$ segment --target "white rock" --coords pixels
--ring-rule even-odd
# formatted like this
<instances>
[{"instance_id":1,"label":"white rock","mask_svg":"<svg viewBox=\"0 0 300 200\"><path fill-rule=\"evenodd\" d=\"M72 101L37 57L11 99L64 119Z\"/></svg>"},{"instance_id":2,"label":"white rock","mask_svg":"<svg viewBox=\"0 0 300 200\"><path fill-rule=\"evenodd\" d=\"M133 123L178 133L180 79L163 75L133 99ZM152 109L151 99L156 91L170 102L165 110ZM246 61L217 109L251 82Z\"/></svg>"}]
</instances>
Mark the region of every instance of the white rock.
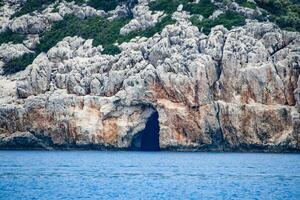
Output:
<instances>
[{"instance_id":1,"label":"white rock","mask_svg":"<svg viewBox=\"0 0 300 200\"><path fill-rule=\"evenodd\" d=\"M156 25L161 19L163 15L163 12L156 12L152 13L152 11L150 11L147 3L140 3L132 9L133 17L133 19L127 24L123 27L121 28L120 33L120 34L125 35L133 31L144 30L150 27L152 27Z\"/></svg>"},{"instance_id":2,"label":"white rock","mask_svg":"<svg viewBox=\"0 0 300 200\"><path fill-rule=\"evenodd\" d=\"M11 60L19 57L25 54L26 53L30 53L31 51L22 44L15 44L9 43L7 44L2 44L0 47L0 60L7 62Z\"/></svg>"}]
</instances>

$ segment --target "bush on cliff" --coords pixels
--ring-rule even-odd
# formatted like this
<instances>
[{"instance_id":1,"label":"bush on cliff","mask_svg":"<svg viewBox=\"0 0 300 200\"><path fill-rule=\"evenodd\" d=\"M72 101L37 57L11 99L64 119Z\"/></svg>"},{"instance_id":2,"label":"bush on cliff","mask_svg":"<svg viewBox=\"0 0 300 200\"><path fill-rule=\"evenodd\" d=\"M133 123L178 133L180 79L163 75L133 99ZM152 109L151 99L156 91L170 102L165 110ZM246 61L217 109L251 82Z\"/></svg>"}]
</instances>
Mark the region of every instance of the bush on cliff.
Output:
<instances>
[{"instance_id":1,"label":"bush on cliff","mask_svg":"<svg viewBox=\"0 0 300 200\"><path fill-rule=\"evenodd\" d=\"M250 2L247 0L237 0L235 1L243 7L247 8L256 9L256 4L254 2Z\"/></svg>"},{"instance_id":2,"label":"bush on cliff","mask_svg":"<svg viewBox=\"0 0 300 200\"><path fill-rule=\"evenodd\" d=\"M126 0L90 0L86 2L85 0L64 0L67 2L75 2L75 4L80 5L84 4L85 3L88 5L97 9L108 11L115 9L119 4L127 2L133 2L133 1L137 3L137 0L130 0L132 1ZM30 13L34 11L41 11L41 10L46 8L47 6L56 2L56 0L27 0L22 6L22 8L11 17L17 17ZM1 1L0 3L1 5Z\"/></svg>"},{"instance_id":3,"label":"bush on cliff","mask_svg":"<svg viewBox=\"0 0 300 200\"><path fill-rule=\"evenodd\" d=\"M175 20L172 19L170 15L167 15L158 23L153 27L147 28L146 30L134 31L129 33L129 34L122 36L119 37L117 41L120 43L127 42L134 38L138 36L143 37L147 37L147 38L151 37L155 34L161 32L165 26L175 23Z\"/></svg>"},{"instance_id":4,"label":"bush on cliff","mask_svg":"<svg viewBox=\"0 0 300 200\"><path fill-rule=\"evenodd\" d=\"M16 44L18 43L22 43L25 38L25 36L20 34L14 33L9 30L6 31L1 33L0 34L0 45L4 43L6 43L11 42Z\"/></svg>"},{"instance_id":5,"label":"bush on cliff","mask_svg":"<svg viewBox=\"0 0 300 200\"><path fill-rule=\"evenodd\" d=\"M157 1L150 2L149 6L151 10L156 11L163 11L166 13L171 14L176 11L178 6L181 4L183 5L183 10L184 10L191 13L192 14L200 14L204 16L204 17L208 17L218 8L209 0L202 0L198 3L194 3L194 0L155 0Z\"/></svg>"},{"instance_id":6,"label":"bush on cliff","mask_svg":"<svg viewBox=\"0 0 300 200\"><path fill-rule=\"evenodd\" d=\"M31 64L34 59L38 54L42 52L46 52L60 41L69 36L80 36L86 39L94 39L93 42L94 46L103 45L104 49L104 53L111 54L115 54L119 53L118 47L115 47L114 44L119 36L119 32L121 28L127 23L128 23L129 19L120 19L109 21L107 19L99 17L94 17L82 20L72 15L64 16L64 20L56 22L52 27L41 35L41 39L35 50L36 54L26 54L9 62L5 64L4 69L4 74L12 74L25 69L27 65Z\"/></svg>"},{"instance_id":7,"label":"bush on cliff","mask_svg":"<svg viewBox=\"0 0 300 200\"><path fill-rule=\"evenodd\" d=\"M36 10L40 11L41 10L45 8L49 5L55 2L57 0L27 0L22 6L22 8L11 17L18 17L23 15L26 14L30 13Z\"/></svg>"},{"instance_id":8,"label":"bush on cliff","mask_svg":"<svg viewBox=\"0 0 300 200\"><path fill-rule=\"evenodd\" d=\"M13 60L6 64L4 72L6 74L11 74L25 69L27 65L31 64L35 57L37 55L42 52L46 52L60 41L69 36L79 36L85 39L93 39L93 45L97 46L101 44L104 48L103 53L113 55L120 53L120 49L113 44L118 43L126 42L133 38L137 36L147 37L151 37L156 33L161 31L165 26L169 24L174 23L170 16L165 17L155 26L147 29L143 31L135 31L124 36L119 34L122 27L129 22L130 18L122 19L116 19L112 21L101 17L93 17L85 19L80 19L75 16L71 15L64 16L64 20L54 23L52 27L41 35L41 39L35 50L36 54L26 54L19 58Z\"/></svg>"},{"instance_id":9,"label":"bush on cliff","mask_svg":"<svg viewBox=\"0 0 300 200\"><path fill-rule=\"evenodd\" d=\"M278 24L278 26L284 29L294 31L300 31L300 1L298 0L256 0L256 2L259 6L267 11L269 15L270 20Z\"/></svg>"},{"instance_id":10,"label":"bush on cliff","mask_svg":"<svg viewBox=\"0 0 300 200\"><path fill-rule=\"evenodd\" d=\"M123 3L123 4L127 4L128 7L134 7L138 2L138 0L90 0L87 2L87 6L88 5L95 8L96 9L100 10L109 11L113 10L119 5Z\"/></svg>"},{"instance_id":11,"label":"bush on cliff","mask_svg":"<svg viewBox=\"0 0 300 200\"><path fill-rule=\"evenodd\" d=\"M53 25L50 30L46 31L42 36L40 43L37 47L37 52L46 52L64 38L68 36L79 36L85 39L93 39L94 46L103 45L104 49L109 48L113 45L119 36L119 31L124 25L128 23L129 19L117 19L112 21L108 21L107 19L99 17L93 17L85 19L80 19L72 15L64 16L64 20L58 22Z\"/></svg>"},{"instance_id":12,"label":"bush on cliff","mask_svg":"<svg viewBox=\"0 0 300 200\"><path fill-rule=\"evenodd\" d=\"M192 20L193 25L197 26L199 29L200 30L206 34L209 34L212 27L216 26L217 25L222 25L228 29L230 29L235 26L241 26L245 24L245 17L235 12L229 11L225 13L220 15L215 19L214 20L210 19L203 19L202 21L200 20L196 17L192 17L191 22Z\"/></svg>"},{"instance_id":13,"label":"bush on cliff","mask_svg":"<svg viewBox=\"0 0 300 200\"><path fill-rule=\"evenodd\" d=\"M36 56L36 54L32 53L27 53L22 56L12 60L7 63L3 66L3 74L7 75L16 73L25 69L28 65L32 64L33 61Z\"/></svg>"}]
</instances>

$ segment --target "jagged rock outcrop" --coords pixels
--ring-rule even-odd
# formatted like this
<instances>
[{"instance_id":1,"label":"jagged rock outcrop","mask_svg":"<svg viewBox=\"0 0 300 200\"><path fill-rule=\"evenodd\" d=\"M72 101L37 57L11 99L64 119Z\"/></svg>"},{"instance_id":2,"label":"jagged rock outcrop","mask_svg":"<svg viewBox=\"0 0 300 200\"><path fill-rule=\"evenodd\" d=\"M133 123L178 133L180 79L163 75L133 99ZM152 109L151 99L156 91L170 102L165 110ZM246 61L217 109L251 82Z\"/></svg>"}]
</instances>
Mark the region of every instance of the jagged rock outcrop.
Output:
<instances>
[{"instance_id":1,"label":"jagged rock outcrop","mask_svg":"<svg viewBox=\"0 0 300 200\"><path fill-rule=\"evenodd\" d=\"M138 5L136 6L132 9L133 19L119 31L123 35L125 35L133 31L145 30L147 28L155 26L155 24L159 22L159 21L163 16L163 12L159 12L153 13L149 9L148 4L148 0L140 0Z\"/></svg>"},{"instance_id":2,"label":"jagged rock outcrop","mask_svg":"<svg viewBox=\"0 0 300 200\"><path fill-rule=\"evenodd\" d=\"M2 0L3 6L0 7L0 32L2 32L6 30L10 22L10 18L21 6L26 0Z\"/></svg>"},{"instance_id":3,"label":"jagged rock outcrop","mask_svg":"<svg viewBox=\"0 0 300 200\"><path fill-rule=\"evenodd\" d=\"M79 37L67 37L46 53L41 53L15 83L16 96L0 105L0 148L67 148L128 149L137 144L136 139L143 130L153 113L158 113L159 133L159 144L161 149L178 150L247 151L300 151L300 37L299 33L283 31L271 23L248 20L245 26L228 30L222 26L215 26L208 35L201 33L189 20L189 15L180 9L173 14L176 24L166 26L163 31L149 38L136 38L120 45L121 53L114 56L102 54L103 46L93 47L92 40L85 40Z\"/></svg>"},{"instance_id":4,"label":"jagged rock outcrop","mask_svg":"<svg viewBox=\"0 0 300 200\"><path fill-rule=\"evenodd\" d=\"M97 10L89 6L79 6L75 4L72 2L70 3L66 2L62 2L57 6L58 12L58 13L60 16L64 16L68 14L72 14L82 19L84 19L88 17L97 16L105 16L106 14L105 12L101 10Z\"/></svg>"},{"instance_id":5,"label":"jagged rock outcrop","mask_svg":"<svg viewBox=\"0 0 300 200\"><path fill-rule=\"evenodd\" d=\"M21 34L39 34L41 33L51 26L54 22L58 21L63 20L63 16L72 14L82 19L89 17L96 16L104 16L106 13L103 11L97 10L89 6L79 6L71 2L72 3L65 2L61 2L57 7L58 12L53 12L54 8L52 7L55 5L51 5L42 11L41 13L37 12L26 14L11 20L9 24L8 23L8 28L13 32Z\"/></svg>"},{"instance_id":6,"label":"jagged rock outcrop","mask_svg":"<svg viewBox=\"0 0 300 200\"><path fill-rule=\"evenodd\" d=\"M28 14L20 17L19 17L13 21L11 23L9 27L13 32L21 34L38 34L43 32L46 28L50 26L50 23L46 17L42 15L38 14L33 16Z\"/></svg>"},{"instance_id":7,"label":"jagged rock outcrop","mask_svg":"<svg viewBox=\"0 0 300 200\"><path fill-rule=\"evenodd\" d=\"M254 19L260 18L264 18L262 12L264 12L261 8L257 6L256 8L251 8L239 5L237 2L233 1L225 1L217 2L219 1L214 1L214 3L219 7L223 9L221 10L216 10L219 12L214 13L213 17L220 13L219 11L226 10L234 11L241 14L247 18ZM248 2L250 2L256 5L256 2L251 0L248 0Z\"/></svg>"},{"instance_id":8,"label":"jagged rock outcrop","mask_svg":"<svg viewBox=\"0 0 300 200\"><path fill-rule=\"evenodd\" d=\"M2 44L0 47L0 58L2 61L6 61L6 62L18 57L19 57L25 54L26 53L30 53L31 51L22 44Z\"/></svg>"},{"instance_id":9,"label":"jagged rock outcrop","mask_svg":"<svg viewBox=\"0 0 300 200\"><path fill-rule=\"evenodd\" d=\"M229 10L232 10L244 15L244 16L248 18L255 19L258 17L256 16L261 16L262 14L262 13L258 6L256 9L249 8L240 6L239 4L235 2L231 2L228 6L227 4Z\"/></svg>"}]
</instances>

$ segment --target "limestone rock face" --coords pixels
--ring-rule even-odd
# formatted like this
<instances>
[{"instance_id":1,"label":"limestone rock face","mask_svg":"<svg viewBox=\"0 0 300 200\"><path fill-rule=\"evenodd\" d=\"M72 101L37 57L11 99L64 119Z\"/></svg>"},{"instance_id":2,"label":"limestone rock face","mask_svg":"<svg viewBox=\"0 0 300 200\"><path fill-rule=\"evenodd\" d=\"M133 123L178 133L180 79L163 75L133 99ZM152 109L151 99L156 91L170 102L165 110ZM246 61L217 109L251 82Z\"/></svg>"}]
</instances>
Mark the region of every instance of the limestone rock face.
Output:
<instances>
[{"instance_id":1,"label":"limestone rock face","mask_svg":"<svg viewBox=\"0 0 300 200\"><path fill-rule=\"evenodd\" d=\"M4 32L8 27L10 22L10 18L21 6L26 0L5 0L7 1L2 1L0 2L4 5L0 7L0 32Z\"/></svg>"},{"instance_id":2,"label":"limestone rock face","mask_svg":"<svg viewBox=\"0 0 300 200\"><path fill-rule=\"evenodd\" d=\"M0 105L2 105L6 104L10 102L12 102L16 95L15 96L16 85L16 81L10 80L9 78L1 77L0 80L1 89L0 92Z\"/></svg>"},{"instance_id":3,"label":"limestone rock face","mask_svg":"<svg viewBox=\"0 0 300 200\"><path fill-rule=\"evenodd\" d=\"M232 10L244 15L245 17L255 19L257 16L261 16L262 14L259 8L253 9L245 7L240 6L239 4L235 2L231 2L230 4L229 2L228 9L231 10ZM253 3L255 3L254 1Z\"/></svg>"},{"instance_id":4,"label":"limestone rock face","mask_svg":"<svg viewBox=\"0 0 300 200\"><path fill-rule=\"evenodd\" d=\"M33 16L28 14L17 18L11 22L10 27L11 30L16 33L23 34L38 34L43 32L46 28L50 26L50 23L46 17L42 15L38 14Z\"/></svg>"},{"instance_id":5,"label":"limestone rock face","mask_svg":"<svg viewBox=\"0 0 300 200\"><path fill-rule=\"evenodd\" d=\"M68 14L72 14L82 19L89 17L96 16L103 16L107 13L103 12L105 11L97 10L89 6L79 6L73 3L74 2L67 3L69 2L63 2L59 4L57 8L59 10L57 14L61 15L59 16L64 16Z\"/></svg>"},{"instance_id":6,"label":"limestone rock face","mask_svg":"<svg viewBox=\"0 0 300 200\"><path fill-rule=\"evenodd\" d=\"M133 17L133 19L119 31L123 35L125 35L133 31L142 30L144 30L150 27L156 26L154 25L159 22L160 18L163 16L163 12L157 12L153 14L152 13L149 9L147 0L140 0L140 3L132 9Z\"/></svg>"},{"instance_id":7,"label":"limestone rock face","mask_svg":"<svg viewBox=\"0 0 300 200\"><path fill-rule=\"evenodd\" d=\"M0 47L0 59L3 61L7 62L13 59L21 56L27 53L32 52L22 44L2 44Z\"/></svg>"},{"instance_id":8,"label":"limestone rock face","mask_svg":"<svg viewBox=\"0 0 300 200\"><path fill-rule=\"evenodd\" d=\"M129 149L134 145L153 113L158 113L159 133L159 144L161 149L178 150L244 151L300 151L300 37L299 33L282 31L271 23L250 21L244 26L228 30L222 26L215 26L209 35L202 34L189 20L189 14L179 10L173 14L176 24L166 26L163 31L149 38L136 38L120 45L121 53L114 56L102 54L102 46L94 47L91 40L85 40L79 37L67 37L46 53L41 53L20 77L15 77L14 87L16 95L7 100L0 101L0 148L66 148ZM2 96L9 94L6 88Z\"/></svg>"},{"instance_id":9,"label":"limestone rock face","mask_svg":"<svg viewBox=\"0 0 300 200\"><path fill-rule=\"evenodd\" d=\"M53 6L50 6L44 10L40 13L36 13L36 12L20 16L14 19L9 22L8 27L12 32L23 34L40 34L52 25L52 23L58 21L63 20L63 16L72 14L82 19L89 17L96 16L104 16L106 12L98 10L88 6L79 6L72 3L62 2L57 6L58 12L53 12Z\"/></svg>"}]
</instances>

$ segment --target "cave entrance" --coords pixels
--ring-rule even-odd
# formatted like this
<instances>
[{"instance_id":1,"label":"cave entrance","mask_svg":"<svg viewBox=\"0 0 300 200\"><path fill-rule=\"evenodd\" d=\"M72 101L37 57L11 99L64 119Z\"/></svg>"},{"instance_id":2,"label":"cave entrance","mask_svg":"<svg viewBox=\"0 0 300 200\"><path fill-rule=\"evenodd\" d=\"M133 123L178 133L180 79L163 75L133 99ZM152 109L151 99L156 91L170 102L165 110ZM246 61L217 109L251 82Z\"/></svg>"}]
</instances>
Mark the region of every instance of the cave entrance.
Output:
<instances>
[{"instance_id":1,"label":"cave entrance","mask_svg":"<svg viewBox=\"0 0 300 200\"><path fill-rule=\"evenodd\" d=\"M157 111L155 111L148 119L146 123L145 129L138 133L137 134L135 138L133 139L132 144L132 148L133 150L148 151L158 151L160 150L159 143L159 120L159 116Z\"/></svg>"}]
</instances>

